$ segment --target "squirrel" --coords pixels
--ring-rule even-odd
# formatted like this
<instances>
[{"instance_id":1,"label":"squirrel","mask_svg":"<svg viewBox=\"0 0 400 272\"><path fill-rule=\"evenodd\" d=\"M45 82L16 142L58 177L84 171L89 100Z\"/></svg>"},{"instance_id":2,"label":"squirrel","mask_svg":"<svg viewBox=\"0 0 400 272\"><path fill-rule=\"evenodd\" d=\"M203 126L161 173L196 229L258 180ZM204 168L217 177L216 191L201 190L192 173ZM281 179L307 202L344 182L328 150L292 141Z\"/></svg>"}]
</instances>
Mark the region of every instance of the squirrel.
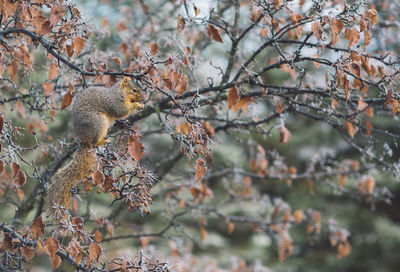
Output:
<instances>
[{"instance_id":1,"label":"squirrel","mask_svg":"<svg viewBox=\"0 0 400 272\"><path fill-rule=\"evenodd\" d=\"M136 110L143 109L143 94L139 87L132 85L129 77L125 77L120 81L110 87L89 87L77 96L74 100L70 114L73 121L75 135L78 140L78 148L72 160L65 166L57 171L50 179L50 185L47 191L47 201L51 211L55 211L55 205L63 206L64 208L71 209L72 199L72 194L71 189L77 186L83 180L89 176L96 168L96 158L94 150L95 146L103 146L110 141L106 137L109 128L112 122L118 119L123 119Z\"/></svg>"}]
</instances>

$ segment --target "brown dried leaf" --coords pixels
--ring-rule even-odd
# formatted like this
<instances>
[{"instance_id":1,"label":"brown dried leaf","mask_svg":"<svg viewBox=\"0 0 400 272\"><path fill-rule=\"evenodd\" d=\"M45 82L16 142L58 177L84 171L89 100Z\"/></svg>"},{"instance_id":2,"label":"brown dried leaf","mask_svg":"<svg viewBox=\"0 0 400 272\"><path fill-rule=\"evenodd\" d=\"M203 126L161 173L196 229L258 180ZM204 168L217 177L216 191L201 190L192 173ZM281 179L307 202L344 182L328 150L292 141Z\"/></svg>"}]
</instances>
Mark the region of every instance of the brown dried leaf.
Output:
<instances>
[{"instance_id":1,"label":"brown dried leaf","mask_svg":"<svg viewBox=\"0 0 400 272\"><path fill-rule=\"evenodd\" d=\"M141 246L144 248L145 247L148 245L149 241L147 237L140 237Z\"/></svg>"},{"instance_id":2,"label":"brown dried leaf","mask_svg":"<svg viewBox=\"0 0 400 272\"><path fill-rule=\"evenodd\" d=\"M201 241L204 241L206 239L207 233L206 229L204 227L200 227L200 237Z\"/></svg>"},{"instance_id":3,"label":"brown dried leaf","mask_svg":"<svg viewBox=\"0 0 400 272\"><path fill-rule=\"evenodd\" d=\"M72 97L71 92L68 91L63 97L62 100L61 104L61 108L60 109L62 110L69 106L70 105L72 101Z\"/></svg>"},{"instance_id":4,"label":"brown dried leaf","mask_svg":"<svg viewBox=\"0 0 400 272\"><path fill-rule=\"evenodd\" d=\"M351 137L352 138L353 138L355 134L357 131L357 130L354 126L350 121L346 120L345 126L348 133Z\"/></svg>"},{"instance_id":5,"label":"brown dried leaf","mask_svg":"<svg viewBox=\"0 0 400 272\"><path fill-rule=\"evenodd\" d=\"M228 109L231 109L240 99L239 94L238 96L238 92L236 88L237 87L233 87L229 90L227 99L228 101Z\"/></svg>"},{"instance_id":6,"label":"brown dried leaf","mask_svg":"<svg viewBox=\"0 0 400 272\"><path fill-rule=\"evenodd\" d=\"M89 255L88 257L92 260L96 260L94 261L98 262L100 255L101 257L102 252L101 247L100 248L99 244L95 243L92 242L89 247L88 251Z\"/></svg>"},{"instance_id":7,"label":"brown dried leaf","mask_svg":"<svg viewBox=\"0 0 400 272\"><path fill-rule=\"evenodd\" d=\"M245 116L247 114L248 106L251 101L254 101L254 97L243 97L235 104L233 108L234 112L237 112L241 108Z\"/></svg>"},{"instance_id":8,"label":"brown dried leaf","mask_svg":"<svg viewBox=\"0 0 400 272\"><path fill-rule=\"evenodd\" d=\"M62 5L57 5L53 6L49 20L52 25L54 25L58 23L61 19L64 13L64 9Z\"/></svg>"},{"instance_id":9,"label":"brown dried leaf","mask_svg":"<svg viewBox=\"0 0 400 272\"><path fill-rule=\"evenodd\" d=\"M18 100L16 104L18 112L19 112L23 120L24 118L25 120L26 113L25 115L25 111L20 100Z\"/></svg>"},{"instance_id":10,"label":"brown dried leaf","mask_svg":"<svg viewBox=\"0 0 400 272\"><path fill-rule=\"evenodd\" d=\"M115 181L111 176L107 175L106 174L102 187L104 191L104 192L108 192L112 187L112 186Z\"/></svg>"},{"instance_id":11,"label":"brown dried leaf","mask_svg":"<svg viewBox=\"0 0 400 272\"><path fill-rule=\"evenodd\" d=\"M280 143L285 144L288 142L291 136L291 133L290 132L286 127L282 126L279 128L280 134Z\"/></svg>"},{"instance_id":12,"label":"brown dried leaf","mask_svg":"<svg viewBox=\"0 0 400 272\"><path fill-rule=\"evenodd\" d=\"M339 35L341 31L342 31L344 27L344 23L341 21L335 18L331 21L331 40L332 46L333 46L337 43L339 39Z\"/></svg>"},{"instance_id":13,"label":"brown dried leaf","mask_svg":"<svg viewBox=\"0 0 400 272\"><path fill-rule=\"evenodd\" d=\"M17 195L20 202L24 199L25 195L23 191L24 190L22 190L18 188L17 191Z\"/></svg>"},{"instance_id":14,"label":"brown dried leaf","mask_svg":"<svg viewBox=\"0 0 400 272\"><path fill-rule=\"evenodd\" d=\"M373 26L377 23L378 17L376 9L370 9L366 11L365 16L370 19Z\"/></svg>"},{"instance_id":15,"label":"brown dried leaf","mask_svg":"<svg viewBox=\"0 0 400 272\"><path fill-rule=\"evenodd\" d=\"M52 62L50 65L48 73L48 79L51 80L57 77L57 76L59 72L58 66L56 62Z\"/></svg>"},{"instance_id":16,"label":"brown dried leaf","mask_svg":"<svg viewBox=\"0 0 400 272\"><path fill-rule=\"evenodd\" d=\"M128 139L128 150L132 157L138 162L139 162L144 152L144 147L142 143L141 142L140 143L138 138L133 136L134 135L130 135Z\"/></svg>"},{"instance_id":17,"label":"brown dried leaf","mask_svg":"<svg viewBox=\"0 0 400 272\"><path fill-rule=\"evenodd\" d=\"M350 71L350 72L359 77L360 77L360 67L357 63L353 62L349 65Z\"/></svg>"},{"instance_id":18,"label":"brown dried leaf","mask_svg":"<svg viewBox=\"0 0 400 272\"><path fill-rule=\"evenodd\" d=\"M205 162L202 158L198 158L196 161L196 172L195 176L196 182L200 182L203 177L205 176L207 169Z\"/></svg>"},{"instance_id":19,"label":"brown dried leaf","mask_svg":"<svg viewBox=\"0 0 400 272\"><path fill-rule=\"evenodd\" d=\"M347 256L351 253L351 247L348 241L343 242L339 243L337 250L338 250L338 259L340 259Z\"/></svg>"},{"instance_id":20,"label":"brown dried leaf","mask_svg":"<svg viewBox=\"0 0 400 272\"><path fill-rule=\"evenodd\" d=\"M183 17L179 14L177 20L177 35L179 35L184 28L185 26L185 21Z\"/></svg>"},{"instance_id":21,"label":"brown dried leaf","mask_svg":"<svg viewBox=\"0 0 400 272\"><path fill-rule=\"evenodd\" d=\"M73 42L73 44L76 54L76 56L80 56L79 55L84 46L85 42L85 40L84 39L80 37L76 37Z\"/></svg>"},{"instance_id":22,"label":"brown dried leaf","mask_svg":"<svg viewBox=\"0 0 400 272\"><path fill-rule=\"evenodd\" d=\"M260 35L263 39L263 37L267 36L268 32L267 28L262 28L260 31Z\"/></svg>"},{"instance_id":23,"label":"brown dried leaf","mask_svg":"<svg viewBox=\"0 0 400 272\"><path fill-rule=\"evenodd\" d=\"M93 184L97 186L97 185L101 185L103 182L105 178L103 173L101 172L103 171L97 170L94 172L93 172L92 176Z\"/></svg>"},{"instance_id":24,"label":"brown dried leaf","mask_svg":"<svg viewBox=\"0 0 400 272\"><path fill-rule=\"evenodd\" d=\"M293 215L294 221L296 224L300 223L303 219L304 218L304 214L302 210L298 210L294 211Z\"/></svg>"},{"instance_id":25,"label":"brown dried leaf","mask_svg":"<svg viewBox=\"0 0 400 272\"><path fill-rule=\"evenodd\" d=\"M4 119L3 115L0 115L0 134L3 134L2 130L3 130L4 123Z\"/></svg>"},{"instance_id":26,"label":"brown dried leaf","mask_svg":"<svg viewBox=\"0 0 400 272\"><path fill-rule=\"evenodd\" d=\"M0 176L4 171L4 163L1 159L0 162Z\"/></svg>"},{"instance_id":27,"label":"brown dried leaf","mask_svg":"<svg viewBox=\"0 0 400 272\"><path fill-rule=\"evenodd\" d=\"M44 249L46 253L50 256L50 258L52 265L52 269L54 270L59 266L61 262L61 258L57 255L57 252L59 248L59 243L55 238L51 237L50 237L46 239L44 243Z\"/></svg>"},{"instance_id":28,"label":"brown dried leaf","mask_svg":"<svg viewBox=\"0 0 400 272\"><path fill-rule=\"evenodd\" d=\"M68 57L71 58L73 56L74 52L74 48L73 44L69 45L70 44L66 44L65 49L66 52Z\"/></svg>"},{"instance_id":29,"label":"brown dried leaf","mask_svg":"<svg viewBox=\"0 0 400 272\"><path fill-rule=\"evenodd\" d=\"M175 86L175 89L179 97L181 95L186 91L188 80L187 76L183 74L183 75L179 81L178 85Z\"/></svg>"},{"instance_id":30,"label":"brown dried leaf","mask_svg":"<svg viewBox=\"0 0 400 272\"><path fill-rule=\"evenodd\" d=\"M12 174L12 178L15 178L20 170L20 165L18 163L12 162L11 165Z\"/></svg>"},{"instance_id":31,"label":"brown dried leaf","mask_svg":"<svg viewBox=\"0 0 400 272\"><path fill-rule=\"evenodd\" d=\"M153 56L157 54L159 47L158 43L156 42L154 42L150 44L150 49L151 53Z\"/></svg>"},{"instance_id":32,"label":"brown dried leaf","mask_svg":"<svg viewBox=\"0 0 400 272\"><path fill-rule=\"evenodd\" d=\"M30 261L33 257L35 253L35 249L32 248L27 246L23 246L25 247L21 247L21 252L25 258L26 261L29 262L30 262Z\"/></svg>"},{"instance_id":33,"label":"brown dried leaf","mask_svg":"<svg viewBox=\"0 0 400 272\"><path fill-rule=\"evenodd\" d=\"M365 112L368 117L372 118L374 115L374 111L372 107L368 107Z\"/></svg>"},{"instance_id":34,"label":"brown dried leaf","mask_svg":"<svg viewBox=\"0 0 400 272\"><path fill-rule=\"evenodd\" d=\"M360 111L364 110L368 105L362 98L361 96L358 101L358 103L357 110Z\"/></svg>"},{"instance_id":35,"label":"brown dried leaf","mask_svg":"<svg viewBox=\"0 0 400 272\"><path fill-rule=\"evenodd\" d=\"M319 40L322 38L323 30L321 25L319 21L314 21L316 22L313 22L311 26L312 30L313 33L315 37Z\"/></svg>"},{"instance_id":36,"label":"brown dried leaf","mask_svg":"<svg viewBox=\"0 0 400 272\"><path fill-rule=\"evenodd\" d=\"M367 132L366 130L367 135L370 135L372 131L373 127L369 120L368 121L367 119L366 124Z\"/></svg>"},{"instance_id":37,"label":"brown dried leaf","mask_svg":"<svg viewBox=\"0 0 400 272\"><path fill-rule=\"evenodd\" d=\"M338 184L339 182L339 188L344 188L346 180L346 176L343 174L339 174L339 179Z\"/></svg>"},{"instance_id":38,"label":"brown dried leaf","mask_svg":"<svg viewBox=\"0 0 400 272\"><path fill-rule=\"evenodd\" d=\"M44 234L44 229L46 225L42 223L42 217L40 216L33 220L33 222L31 228L32 233L35 240L38 240L38 237Z\"/></svg>"},{"instance_id":39,"label":"brown dried leaf","mask_svg":"<svg viewBox=\"0 0 400 272\"><path fill-rule=\"evenodd\" d=\"M100 243L102 240L102 235L100 231L96 230L94 233L95 242Z\"/></svg>"},{"instance_id":40,"label":"brown dried leaf","mask_svg":"<svg viewBox=\"0 0 400 272\"><path fill-rule=\"evenodd\" d=\"M234 222L233 224L230 220L227 224L227 231L230 236L233 232L235 228Z\"/></svg>"},{"instance_id":41,"label":"brown dried leaf","mask_svg":"<svg viewBox=\"0 0 400 272\"><path fill-rule=\"evenodd\" d=\"M210 39L214 40L218 42L223 43L222 39L217 28L214 26L210 24L208 24L207 31L207 33Z\"/></svg>"},{"instance_id":42,"label":"brown dried leaf","mask_svg":"<svg viewBox=\"0 0 400 272\"><path fill-rule=\"evenodd\" d=\"M372 177L368 177L364 182L365 193L366 192L368 194L372 194L374 190L375 185L375 181Z\"/></svg>"},{"instance_id":43,"label":"brown dried leaf","mask_svg":"<svg viewBox=\"0 0 400 272\"><path fill-rule=\"evenodd\" d=\"M45 96L49 96L53 91L53 86L50 82L46 82L42 84L43 88L43 89Z\"/></svg>"},{"instance_id":44,"label":"brown dried leaf","mask_svg":"<svg viewBox=\"0 0 400 272\"><path fill-rule=\"evenodd\" d=\"M345 37L349 42L349 48L354 45L357 44L358 40L360 39L360 35L357 29L356 28L352 28L350 29L346 29L345 32Z\"/></svg>"}]
</instances>

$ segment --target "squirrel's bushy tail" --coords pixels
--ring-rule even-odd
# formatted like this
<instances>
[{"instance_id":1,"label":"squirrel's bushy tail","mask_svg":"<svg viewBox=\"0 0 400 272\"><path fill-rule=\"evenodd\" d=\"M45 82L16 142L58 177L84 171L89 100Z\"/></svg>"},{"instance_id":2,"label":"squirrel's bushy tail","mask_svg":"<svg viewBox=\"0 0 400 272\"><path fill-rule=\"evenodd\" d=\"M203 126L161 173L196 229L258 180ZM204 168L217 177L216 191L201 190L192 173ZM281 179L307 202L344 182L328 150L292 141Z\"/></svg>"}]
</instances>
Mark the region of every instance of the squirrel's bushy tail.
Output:
<instances>
[{"instance_id":1,"label":"squirrel's bushy tail","mask_svg":"<svg viewBox=\"0 0 400 272\"><path fill-rule=\"evenodd\" d=\"M57 204L71 210L72 196L71 189L77 185L88 176L94 169L96 165L96 161L95 152L93 148L79 146L74 156L71 160L67 165L60 169L52 176L50 185L47 192L47 200L50 210L54 211L53 205Z\"/></svg>"}]
</instances>

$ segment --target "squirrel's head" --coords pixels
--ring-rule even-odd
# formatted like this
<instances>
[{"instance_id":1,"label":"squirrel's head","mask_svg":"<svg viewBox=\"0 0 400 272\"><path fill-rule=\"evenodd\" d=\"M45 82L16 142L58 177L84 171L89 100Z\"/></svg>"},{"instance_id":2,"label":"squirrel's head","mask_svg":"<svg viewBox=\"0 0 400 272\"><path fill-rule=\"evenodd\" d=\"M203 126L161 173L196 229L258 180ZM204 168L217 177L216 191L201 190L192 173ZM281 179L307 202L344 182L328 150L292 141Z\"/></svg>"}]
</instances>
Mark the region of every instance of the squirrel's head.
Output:
<instances>
[{"instance_id":1,"label":"squirrel's head","mask_svg":"<svg viewBox=\"0 0 400 272\"><path fill-rule=\"evenodd\" d=\"M131 83L131 81L129 77L124 77L122 81L120 81L120 86L129 102L133 103L136 102L140 102L144 100L143 94L140 88L140 87L137 86Z\"/></svg>"}]
</instances>

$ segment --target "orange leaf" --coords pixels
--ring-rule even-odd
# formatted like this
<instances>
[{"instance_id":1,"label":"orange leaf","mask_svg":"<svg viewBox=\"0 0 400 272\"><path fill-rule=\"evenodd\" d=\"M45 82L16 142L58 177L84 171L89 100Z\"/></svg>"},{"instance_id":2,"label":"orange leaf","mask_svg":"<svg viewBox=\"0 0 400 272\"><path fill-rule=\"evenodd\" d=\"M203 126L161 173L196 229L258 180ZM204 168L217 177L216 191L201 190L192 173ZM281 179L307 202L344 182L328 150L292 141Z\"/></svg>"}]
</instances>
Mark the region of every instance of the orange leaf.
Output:
<instances>
[{"instance_id":1,"label":"orange leaf","mask_svg":"<svg viewBox=\"0 0 400 272\"><path fill-rule=\"evenodd\" d=\"M209 24L208 23L207 32L207 33L210 39L214 40L218 42L223 43L222 39L217 28L216 29L213 25Z\"/></svg>"},{"instance_id":2,"label":"orange leaf","mask_svg":"<svg viewBox=\"0 0 400 272\"><path fill-rule=\"evenodd\" d=\"M373 26L377 23L378 17L376 9L370 9L366 11L365 16L370 19Z\"/></svg>"},{"instance_id":3,"label":"orange leaf","mask_svg":"<svg viewBox=\"0 0 400 272\"><path fill-rule=\"evenodd\" d=\"M57 77L58 73L58 66L56 62L54 61L50 64L49 73L49 80L55 79Z\"/></svg>"},{"instance_id":4,"label":"orange leaf","mask_svg":"<svg viewBox=\"0 0 400 272\"><path fill-rule=\"evenodd\" d=\"M267 28L262 28L260 31L260 35L263 39L263 37L267 36L268 32Z\"/></svg>"},{"instance_id":5,"label":"orange leaf","mask_svg":"<svg viewBox=\"0 0 400 272\"><path fill-rule=\"evenodd\" d=\"M364 100L360 97L358 101L358 103L357 110L360 111L364 110L368 105Z\"/></svg>"},{"instance_id":6,"label":"orange leaf","mask_svg":"<svg viewBox=\"0 0 400 272\"><path fill-rule=\"evenodd\" d=\"M23 200L25 195L23 191L22 190L18 188L17 190L17 194L20 202L21 201Z\"/></svg>"},{"instance_id":7,"label":"orange leaf","mask_svg":"<svg viewBox=\"0 0 400 272\"><path fill-rule=\"evenodd\" d=\"M351 253L351 247L348 241L344 241L346 242L339 243L337 250L338 250L338 259L340 259L347 256Z\"/></svg>"},{"instance_id":8,"label":"orange leaf","mask_svg":"<svg viewBox=\"0 0 400 272\"><path fill-rule=\"evenodd\" d=\"M344 174L340 174L339 177L339 186L340 188L344 188L346 180L346 176Z\"/></svg>"},{"instance_id":9,"label":"orange leaf","mask_svg":"<svg viewBox=\"0 0 400 272\"><path fill-rule=\"evenodd\" d=\"M196 161L196 173L195 178L197 183L198 182L205 176L207 169L206 165L205 167L205 162L202 158L198 158Z\"/></svg>"},{"instance_id":10,"label":"orange leaf","mask_svg":"<svg viewBox=\"0 0 400 272\"><path fill-rule=\"evenodd\" d=\"M72 100L72 97L71 92L68 91L63 97L62 99L61 106L61 110L65 109L67 107L71 104Z\"/></svg>"},{"instance_id":11,"label":"orange leaf","mask_svg":"<svg viewBox=\"0 0 400 272\"><path fill-rule=\"evenodd\" d=\"M233 108L234 112L236 112L240 109L242 109L242 110L245 115L247 114L248 104L255 99L252 97L245 97L243 98L242 98L235 104Z\"/></svg>"},{"instance_id":12,"label":"orange leaf","mask_svg":"<svg viewBox=\"0 0 400 272\"><path fill-rule=\"evenodd\" d=\"M200 235L201 241L204 241L207 235L207 232L205 228L204 227L200 227Z\"/></svg>"},{"instance_id":13,"label":"orange leaf","mask_svg":"<svg viewBox=\"0 0 400 272\"><path fill-rule=\"evenodd\" d=\"M100 231L96 230L94 233L95 242L100 243L102 240L102 235Z\"/></svg>"},{"instance_id":14,"label":"orange leaf","mask_svg":"<svg viewBox=\"0 0 400 272\"><path fill-rule=\"evenodd\" d=\"M304 214L302 210L298 210L294 211L293 215L294 221L296 224L300 223L303 219L304 218Z\"/></svg>"},{"instance_id":15,"label":"orange leaf","mask_svg":"<svg viewBox=\"0 0 400 272\"><path fill-rule=\"evenodd\" d=\"M355 45L358 41L360 39L360 35L357 29L356 28L352 28L350 29L346 29L345 32L345 37L349 42L349 48L353 45Z\"/></svg>"},{"instance_id":16,"label":"orange leaf","mask_svg":"<svg viewBox=\"0 0 400 272\"><path fill-rule=\"evenodd\" d=\"M333 109L336 109L339 105L339 103L334 97L331 102L331 105Z\"/></svg>"},{"instance_id":17,"label":"orange leaf","mask_svg":"<svg viewBox=\"0 0 400 272\"><path fill-rule=\"evenodd\" d=\"M31 262L30 261L33 257L35 253L35 249L32 248L27 246L23 246L25 247L21 247L21 251L27 262Z\"/></svg>"},{"instance_id":18,"label":"orange leaf","mask_svg":"<svg viewBox=\"0 0 400 272\"><path fill-rule=\"evenodd\" d=\"M45 240L44 247L45 252L50 256L50 258L52 265L53 270L54 270L59 266L61 262L61 258L57 255L57 252L59 248L59 243L55 238L51 237L50 237Z\"/></svg>"},{"instance_id":19,"label":"orange leaf","mask_svg":"<svg viewBox=\"0 0 400 272\"><path fill-rule=\"evenodd\" d=\"M25 120L25 111L20 100L18 100L16 104L18 112L19 112L23 120L24 118Z\"/></svg>"},{"instance_id":20,"label":"orange leaf","mask_svg":"<svg viewBox=\"0 0 400 272\"><path fill-rule=\"evenodd\" d=\"M76 37L73 42L73 44L76 54L76 56L80 56L79 55L84 46L85 42L85 40L84 39L80 37Z\"/></svg>"},{"instance_id":21,"label":"orange leaf","mask_svg":"<svg viewBox=\"0 0 400 272\"><path fill-rule=\"evenodd\" d=\"M183 75L179 81L179 83L175 88L176 91L179 97L181 95L186 91L187 87L188 79L186 75Z\"/></svg>"},{"instance_id":22,"label":"orange leaf","mask_svg":"<svg viewBox=\"0 0 400 272\"><path fill-rule=\"evenodd\" d=\"M235 227L234 222L233 224L230 220L227 224L227 230L229 235L231 235L233 232Z\"/></svg>"},{"instance_id":23,"label":"orange leaf","mask_svg":"<svg viewBox=\"0 0 400 272\"><path fill-rule=\"evenodd\" d=\"M228 95L228 99L227 97L228 103L228 109L231 109L240 99L239 94L238 96L238 92L236 88L237 87L233 87L229 90Z\"/></svg>"},{"instance_id":24,"label":"orange leaf","mask_svg":"<svg viewBox=\"0 0 400 272\"><path fill-rule=\"evenodd\" d=\"M96 243L94 243L92 242L89 247L88 254L89 252L89 256L88 257L92 260L96 260L94 261L98 262L100 255L101 257L102 252L101 247Z\"/></svg>"},{"instance_id":25,"label":"orange leaf","mask_svg":"<svg viewBox=\"0 0 400 272\"><path fill-rule=\"evenodd\" d=\"M113 61L116 62L120 67L122 64L122 63L120 59L121 58L115 57L114 56Z\"/></svg>"},{"instance_id":26,"label":"orange leaf","mask_svg":"<svg viewBox=\"0 0 400 272\"><path fill-rule=\"evenodd\" d=\"M46 82L42 84L44 92L44 93L47 97L49 95L53 92L53 86L50 82Z\"/></svg>"},{"instance_id":27,"label":"orange leaf","mask_svg":"<svg viewBox=\"0 0 400 272\"><path fill-rule=\"evenodd\" d=\"M186 122L184 123L177 124L176 128L176 132L179 133L181 133L187 135L189 134L191 130L191 126L190 123Z\"/></svg>"},{"instance_id":28,"label":"orange leaf","mask_svg":"<svg viewBox=\"0 0 400 272\"><path fill-rule=\"evenodd\" d=\"M367 135L370 135L371 132L373 127L369 120L366 121Z\"/></svg>"},{"instance_id":29,"label":"orange leaf","mask_svg":"<svg viewBox=\"0 0 400 272\"><path fill-rule=\"evenodd\" d=\"M356 129L353 124L350 121L346 120L345 126L349 135L351 136L352 139L357 131L357 127Z\"/></svg>"},{"instance_id":30,"label":"orange leaf","mask_svg":"<svg viewBox=\"0 0 400 272\"><path fill-rule=\"evenodd\" d=\"M291 133L290 132L286 127L282 126L279 128L280 134L280 143L285 144L288 142L291 136Z\"/></svg>"},{"instance_id":31,"label":"orange leaf","mask_svg":"<svg viewBox=\"0 0 400 272\"><path fill-rule=\"evenodd\" d=\"M344 23L341 21L335 18L331 21L331 38L332 46L334 46L338 41L340 32L342 31L344 27Z\"/></svg>"},{"instance_id":32,"label":"orange leaf","mask_svg":"<svg viewBox=\"0 0 400 272\"><path fill-rule=\"evenodd\" d=\"M179 35L184 28L185 26L185 21L181 15L179 13L177 21L177 35Z\"/></svg>"},{"instance_id":33,"label":"orange leaf","mask_svg":"<svg viewBox=\"0 0 400 272\"><path fill-rule=\"evenodd\" d=\"M375 181L372 177L368 177L364 182L364 187L367 194L372 194L374 190L375 185Z\"/></svg>"},{"instance_id":34,"label":"orange leaf","mask_svg":"<svg viewBox=\"0 0 400 272\"><path fill-rule=\"evenodd\" d=\"M147 237L140 237L141 246L144 247L146 247L147 246L149 242Z\"/></svg>"}]
</instances>

